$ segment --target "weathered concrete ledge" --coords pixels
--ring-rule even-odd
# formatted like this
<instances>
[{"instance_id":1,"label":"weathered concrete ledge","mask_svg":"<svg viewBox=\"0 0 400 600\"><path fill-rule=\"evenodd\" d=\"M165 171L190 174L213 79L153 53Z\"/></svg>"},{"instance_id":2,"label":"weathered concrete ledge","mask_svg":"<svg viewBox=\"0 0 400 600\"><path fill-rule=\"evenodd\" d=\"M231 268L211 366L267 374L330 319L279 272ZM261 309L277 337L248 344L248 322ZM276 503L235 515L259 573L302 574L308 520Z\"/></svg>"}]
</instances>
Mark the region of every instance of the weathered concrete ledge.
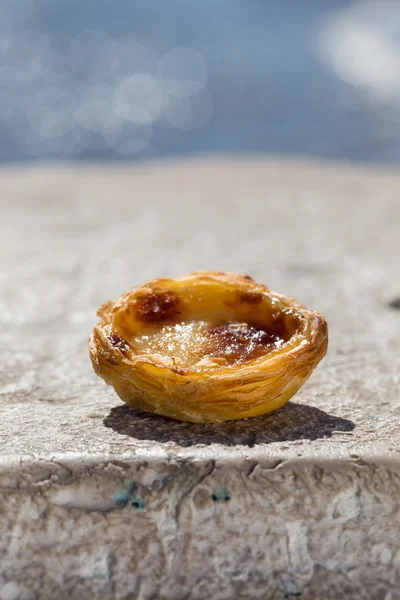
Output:
<instances>
[{"instance_id":1,"label":"weathered concrete ledge","mask_svg":"<svg viewBox=\"0 0 400 600\"><path fill-rule=\"evenodd\" d=\"M0 600L78 599L275 599L300 597L308 599L400 600L400 313L396 308L400 290L398 261L400 254L400 176L341 166L303 165L281 162L220 160L136 167L60 167L5 170L0 173L2 292L0 303L1 344L0 377ZM92 371L87 354L87 339L100 303L153 276L173 275L204 268L244 272L326 314L330 328L329 355L294 400L277 412L253 420L215 425L184 424L136 412L124 406Z\"/></svg>"}]
</instances>

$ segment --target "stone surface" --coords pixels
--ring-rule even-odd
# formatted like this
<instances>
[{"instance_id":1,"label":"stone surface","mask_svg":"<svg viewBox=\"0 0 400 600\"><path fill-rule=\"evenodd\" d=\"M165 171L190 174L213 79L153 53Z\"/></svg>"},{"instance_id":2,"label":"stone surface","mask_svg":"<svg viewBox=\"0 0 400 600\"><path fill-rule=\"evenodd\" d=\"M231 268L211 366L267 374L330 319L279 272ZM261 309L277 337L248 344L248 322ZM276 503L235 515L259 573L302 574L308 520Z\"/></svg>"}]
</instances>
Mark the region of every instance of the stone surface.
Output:
<instances>
[{"instance_id":1,"label":"stone surface","mask_svg":"<svg viewBox=\"0 0 400 600\"><path fill-rule=\"evenodd\" d=\"M41 167L6 170L0 172L1 236L0 485L0 599L170 599L337 598L391 600L400 599L400 314L399 310L400 178L394 174L338 166L269 162L261 160L233 161L216 160L134 167ZM179 423L136 412L124 406L91 369L86 344L98 305L153 277L175 275L203 268L243 272L325 314L330 327L330 346L327 357L293 401L277 412L253 420L215 425Z\"/></svg>"}]
</instances>

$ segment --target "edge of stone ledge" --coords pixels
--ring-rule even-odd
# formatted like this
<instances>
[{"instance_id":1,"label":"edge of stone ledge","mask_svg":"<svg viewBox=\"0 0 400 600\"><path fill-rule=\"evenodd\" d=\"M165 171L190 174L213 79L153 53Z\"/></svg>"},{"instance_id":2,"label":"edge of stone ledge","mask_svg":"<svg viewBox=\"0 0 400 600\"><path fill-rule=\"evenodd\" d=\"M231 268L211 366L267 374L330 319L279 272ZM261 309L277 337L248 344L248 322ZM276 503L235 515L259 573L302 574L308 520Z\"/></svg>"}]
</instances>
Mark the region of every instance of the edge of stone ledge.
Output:
<instances>
[{"instance_id":1,"label":"edge of stone ledge","mask_svg":"<svg viewBox=\"0 0 400 600\"><path fill-rule=\"evenodd\" d=\"M28 455L0 457L0 474L13 472L17 474L36 466L52 465L63 468L76 475L89 469L98 469L112 464L121 466L138 465L146 464L150 467L159 463L183 464L189 462L184 455L177 453L152 453L98 454L90 455L83 453L74 453L70 452L56 454L49 456L36 456ZM278 452L274 457L259 453L255 455L251 453L227 456L214 451L205 452L190 463L196 465L212 462L219 466L223 466L227 468L244 465L262 465L265 469L291 468L311 466L329 467L339 469L344 466L367 467L371 465L379 467L398 469L400 475L400 452L394 452L389 455L375 454L352 454L334 457L308 456L290 456Z\"/></svg>"}]
</instances>

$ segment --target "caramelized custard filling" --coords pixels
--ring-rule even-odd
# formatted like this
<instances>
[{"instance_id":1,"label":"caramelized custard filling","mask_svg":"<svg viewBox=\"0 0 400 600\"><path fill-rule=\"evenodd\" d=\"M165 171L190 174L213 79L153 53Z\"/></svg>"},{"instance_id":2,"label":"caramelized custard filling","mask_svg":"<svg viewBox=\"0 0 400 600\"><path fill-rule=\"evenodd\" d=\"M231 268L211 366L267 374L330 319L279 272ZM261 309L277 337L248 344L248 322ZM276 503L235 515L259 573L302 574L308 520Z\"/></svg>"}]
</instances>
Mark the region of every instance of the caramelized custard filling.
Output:
<instances>
[{"instance_id":1,"label":"caramelized custard filling","mask_svg":"<svg viewBox=\"0 0 400 600\"><path fill-rule=\"evenodd\" d=\"M281 336L258 327L252 326L246 323L232 322L214 326L204 321L192 321L160 327L156 330L137 337L132 340L132 347L137 354L157 354L171 357L177 366L188 369L207 364L211 366L235 366L260 357L280 347L286 340Z\"/></svg>"}]
</instances>

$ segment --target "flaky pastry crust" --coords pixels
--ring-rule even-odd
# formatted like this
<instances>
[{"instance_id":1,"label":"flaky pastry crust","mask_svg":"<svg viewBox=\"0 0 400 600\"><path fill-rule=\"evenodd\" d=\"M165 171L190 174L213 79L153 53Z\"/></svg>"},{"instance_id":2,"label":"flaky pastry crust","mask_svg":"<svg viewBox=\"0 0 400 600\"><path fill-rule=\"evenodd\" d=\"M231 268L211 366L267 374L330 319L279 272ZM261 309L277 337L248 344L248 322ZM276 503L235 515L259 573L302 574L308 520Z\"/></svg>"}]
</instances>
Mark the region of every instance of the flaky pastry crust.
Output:
<instances>
[{"instance_id":1,"label":"flaky pastry crust","mask_svg":"<svg viewBox=\"0 0 400 600\"><path fill-rule=\"evenodd\" d=\"M326 353L328 340L327 325L322 315L309 310L293 299L273 292L265 286L258 284L249 276L211 271L193 272L177 279L155 279L126 293L117 301L104 304L98 311L100 322L94 328L89 345L90 355L95 372L114 388L119 397L128 404L136 408L184 421L199 422L217 422L257 416L279 408L297 392ZM147 353L139 351L132 340L154 333L162 327L182 323L195 322L199 320L215 324L208 338L217 341L219 351L222 343L232 339L232 323L256 331L268 332L268 340L280 340L265 345L265 349L257 342L257 355L241 358L240 354L246 340L235 335L236 360L230 363L228 353L213 356L212 350L191 366L183 366L169 353Z\"/></svg>"}]
</instances>

